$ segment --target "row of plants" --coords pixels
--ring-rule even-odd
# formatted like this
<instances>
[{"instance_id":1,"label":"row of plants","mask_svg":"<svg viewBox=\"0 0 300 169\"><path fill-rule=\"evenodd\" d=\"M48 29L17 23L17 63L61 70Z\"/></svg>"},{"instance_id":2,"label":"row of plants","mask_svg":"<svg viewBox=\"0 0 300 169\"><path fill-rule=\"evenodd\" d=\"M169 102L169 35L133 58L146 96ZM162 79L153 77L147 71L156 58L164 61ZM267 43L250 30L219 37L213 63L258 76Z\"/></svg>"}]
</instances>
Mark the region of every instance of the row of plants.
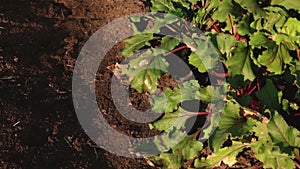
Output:
<instances>
[{"instance_id":1,"label":"row of plants","mask_svg":"<svg viewBox=\"0 0 300 169\"><path fill-rule=\"evenodd\" d=\"M300 1L292 0L151 0L151 12L162 12L167 14L159 17L153 13L142 17L130 17L136 35L125 40L126 45L121 54L128 58L139 51L143 51L136 57L121 65L123 75L132 88L139 92L146 92L153 95L151 99L152 111L162 113L162 117L151 123L150 128L154 130L163 131L169 130L173 136L178 132L183 132L190 118L206 118L206 122L191 130L175 147L167 147L171 136L157 141L156 148L161 151L168 150L160 155L148 158L158 167L174 169L183 167L188 168L212 168L223 163L231 166L235 164L237 156L246 149L251 149L264 168L300 168L300 133L299 129L300 81ZM170 65L167 57L173 57L175 53L189 65L194 74L198 72L196 79L187 80L174 87L168 87L161 92L158 86L160 78L168 72ZM201 102L200 110L190 111L181 105L190 100ZM210 148L211 154L202 156L200 152L205 148ZM186 124L174 128L174 123ZM171 32L175 35L169 36L164 32ZM187 23L180 21L177 17L183 18ZM213 80L205 80L199 78L206 77ZM199 34L198 28L204 33Z\"/></svg>"}]
</instances>

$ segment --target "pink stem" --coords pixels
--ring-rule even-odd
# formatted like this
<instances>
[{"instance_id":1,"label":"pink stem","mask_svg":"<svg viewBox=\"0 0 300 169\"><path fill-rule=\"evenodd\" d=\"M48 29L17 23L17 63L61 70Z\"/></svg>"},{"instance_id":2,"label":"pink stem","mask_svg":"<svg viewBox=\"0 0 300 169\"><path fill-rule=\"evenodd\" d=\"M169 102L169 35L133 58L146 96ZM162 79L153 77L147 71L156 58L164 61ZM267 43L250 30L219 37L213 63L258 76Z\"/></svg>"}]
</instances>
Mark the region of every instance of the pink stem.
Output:
<instances>
[{"instance_id":1,"label":"pink stem","mask_svg":"<svg viewBox=\"0 0 300 169\"><path fill-rule=\"evenodd\" d=\"M236 90L237 94L237 97L240 97L241 95L240 90L238 89Z\"/></svg>"},{"instance_id":2,"label":"pink stem","mask_svg":"<svg viewBox=\"0 0 300 169\"><path fill-rule=\"evenodd\" d=\"M261 88L260 83L261 82L257 81L257 86L259 91Z\"/></svg>"},{"instance_id":3,"label":"pink stem","mask_svg":"<svg viewBox=\"0 0 300 169\"><path fill-rule=\"evenodd\" d=\"M218 24L217 26L215 22L212 18L209 18L209 20L213 25L213 27L217 33L221 33L221 31L219 27L218 28Z\"/></svg>"},{"instance_id":4,"label":"pink stem","mask_svg":"<svg viewBox=\"0 0 300 169\"><path fill-rule=\"evenodd\" d=\"M251 89L252 90L247 93L250 95L256 90L257 86L255 86Z\"/></svg>"},{"instance_id":5,"label":"pink stem","mask_svg":"<svg viewBox=\"0 0 300 169\"><path fill-rule=\"evenodd\" d=\"M211 75L222 78L223 77L229 77L230 75L230 73L222 73L214 72L210 72Z\"/></svg>"},{"instance_id":6,"label":"pink stem","mask_svg":"<svg viewBox=\"0 0 300 169\"><path fill-rule=\"evenodd\" d=\"M251 80L248 86L247 90L251 90L250 89L252 85L252 81Z\"/></svg>"},{"instance_id":7,"label":"pink stem","mask_svg":"<svg viewBox=\"0 0 300 169\"><path fill-rule=\"evenodd\" d=\"M183 49L186 49L188 47L185 45L183 46L181 46L170 51L164 54L164 56L167 56L174 53Z\"/></svg>"},{"instance_id":8,"label":"pink stem","mask_svg":"<svg viewBox=\"0 0 300 169\"><path fill-rule=\"evenodd\" d=\"M300 116L300 113L295 113L297 114L292 115L296 117Z\"/></svg>"}]
</instances>

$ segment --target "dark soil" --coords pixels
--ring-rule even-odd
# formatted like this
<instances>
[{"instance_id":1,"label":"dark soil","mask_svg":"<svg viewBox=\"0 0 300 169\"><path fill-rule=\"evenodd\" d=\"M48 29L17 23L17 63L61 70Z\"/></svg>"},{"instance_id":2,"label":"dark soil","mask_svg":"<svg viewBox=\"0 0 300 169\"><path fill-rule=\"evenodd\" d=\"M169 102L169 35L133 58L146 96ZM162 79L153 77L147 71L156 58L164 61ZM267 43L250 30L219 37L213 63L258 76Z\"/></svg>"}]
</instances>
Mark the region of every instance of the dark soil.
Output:
<instances>
[{"instance_id":1,"label":"dark soil","mask_svg":"<svg viewBox=\"0 0 300 169\"><path fill-rule=\"evenodd\" d=\"M17 1L1 0L0 7L0 101L1 124L0 139L0 168L121 168L151 168L145 160L120 157L109 153L102 149L95 146L82 129L78 121L73 107L71 93L71 83L72 73L76 59L82 47L89 37L102 26L116 18L130 14L143 12L149 10L140 0L129 0L125 2L120 0L103 0L99 1L89 0L72 1L62 0L21 0ZM108 66L121 59L117 54L122 47L122 43L109 52L103 64ZM128 132L137 127L123 120L108 115L109 121L118 124L118 128ZM100 76L99 85L107 86L112 72L101 70L97 76ZM100 96L99 103L105 105L112 110L112 105L111 101ZM106 95L107 90L97 90L99 96ZM142 131L148 131L146 125L138 127Z\"/></svg>"},{"instance_id":2,"label":"dark soil","mask_svg":"<svg viewBox=\"0 0 300 169\"><path fill-rule=\"evenodd\" d=\"M81 49L90 36L102 26L116 18L130 14L148 11L147 5L139 0L103 0L99 1L91 0L78 0L74 1L62 0L1 0L0 5L0 114L1 123L0 136L0 168L74 168L129 169L152 168L145 159L134 159L117 156L97 147L85 133L78 122L72 101L71 85L72 73L76 59ZM124 59L117 53L124 47L121 42L111 50L104 59L97 75L96 82L97 86L96 90L98 102L108 111L104 115L112 126L116 126L122 132L135 137L147 137L156 133L149 131L147 124L136 124L126 119L117 113L110 98L109 87L112 74L106 67L122 61ZM140 110L147 110L150 106L146 95L131 91L132 106ZM239 163L235 168L245 168L258 164L252 152L248 150L239 156ZM160 88L176 86L169 77L165 76L160 80ZM220 168L228 168L225 164Z\"/></svg>"}]
</instances>

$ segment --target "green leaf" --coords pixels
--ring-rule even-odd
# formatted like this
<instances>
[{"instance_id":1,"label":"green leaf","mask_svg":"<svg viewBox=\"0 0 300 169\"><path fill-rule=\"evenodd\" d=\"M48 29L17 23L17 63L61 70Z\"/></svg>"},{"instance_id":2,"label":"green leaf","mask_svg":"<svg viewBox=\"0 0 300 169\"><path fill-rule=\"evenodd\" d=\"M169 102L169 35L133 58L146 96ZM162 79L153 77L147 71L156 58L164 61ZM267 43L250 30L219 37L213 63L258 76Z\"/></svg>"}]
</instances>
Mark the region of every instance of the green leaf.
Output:
<instances>
[{"instance_id":1,"label":"green leaf","mask_svg":"<svg viewBox=\"0 0 300 169\"><path fill-rule=\"evenodd\" d=\"M184 10L181 8L175 8L172 1L170 0L151 0L152 5L151 10L153 12L165 12L171 14L177 15L179 17L184 17L186 15Z\"/></svg>"},{"instance_id":2,"label":"green leaf","mask_svg":"<svg viewBox=\"0 0 300 169\"><path fill-rule=\"evenodd\" d=\"M238 23L238 33L243 36L245 35L249 35L251 33L255 31L254 29L250 27L250 25L252 17L249 13L248 15L243 16L242 20Z\"/></svg>"},{"instance_id":3,"label":"green leaf","mask_svg":"<svg viewBox=\"0 0 300 169\"><path fill-rule=\"evenodd\" d=\"M232 51L233 56L225 63L228 65L230 74L233 76L238 75L244 75L245 80L248 79L251 81L252 81L255 79L255 75L254 74L251 66L250 49L247 48L245 43L241 42L243 43L239 43L238 47Z\"/></svg>"},{"instance_id":4,"label":"green leaf","mask_svg":"<svg viewBox=\"0 0 300 169\"><path fill-rule=\"evenodd\" d=\"M122 73L128 76L129 81L131 84L131 86L139 92L143 92L145 90L151 93L152 93L157 89L158 81L158 80L163 73L167 72L168 65L169 65L167 61L162 57L160 57L164 54L165 50L154 49L150 49L145 52L129 62L130 63L126 66L122 66Z\"/></svg>"},{"instance_id":5,"label":"green leaf","mask_svg":"<svg viewBox=\"0 0 300 169\"><path fill-rule=\"evenodd\" d=\"M195 136L193 135L192 135L184 137L181 142L174 147L173 146L172 150L166 153L163 153L158 156L154 157L154 161L155 161L158 163L162 161L162 168L167 169L174 169L181 168L182 164L186 161L195 158L203 147L203 144L200 142L196 141Z\"/></svg>"},{"instance_id":6,"label":"green leaf","mask_svg":"<svg viewBox=\"0 0 300 169\"><path fill-rule=\"evenodd\" d=\"M169 88L167 88L164 92L163 96L157 96L153 97L152 102L152 110L156 112L162 113L166 112L167 113L172 112L178 108L178 103L182 102L181 101L181 96L180 89L178 88L174 88L173 90Z\"/></svg>"},{"instance_id":7,"label":"green leaf","mask_svg":"<svg viewBox=\"0 0 300 169\"><path fill-rule=\"evenodd\" d=\"M233 141L232 145L229 147L222 148L217 152L210 155L205 159L206 158L201 158L201 160L199 160L195 161L195 167L207 167L212 168L216 166L219 166L223 160L223 163L227 164L230 166L231 166L237 162L236 160L236 156L241 152L242 152L244 148L249 147L247 146L249 145L234 141Z\"/></svg>"},{"instance_id":8,"label":"green leaf","mask_svg":"<svg viewBox=\"0 0 300 169\"><path fill-rule=\"evenodd\" d=\"M232 136L232 137L236 137L240 138L241 137L245 134L249 134L250 133L250 129L257 123L255 120L251 119L246 119L240 115L240 109L241 109L240 105L230 102L228 103L227 103L224 109L224 112L219 123L217 128L213 134L209 139L210 146L213 152L217 152L220 149L224 142L227 138L230 132Z\"/></svg>"},{"instance_id":9,"label":"green leaf","mask_svg":"<svg viewBox=\"0 0 300 169\"><path fill-rule=\"evenodd\" d=\"M228 21L227 15L230 14L231 14L236 17L240 17L243 9L238 5L240 4L234 3L230 0L223 0L216 3L218 3L217 5L218 9L213 12L212 17L215 20L217 20L221 22L225 22Z\"/></svg>"},{"instance_id":10,"label":"green leaf","mask_svg":"<svg viewBox=\"0 0 300 169\"><path fill-rule=\"evenodd\" d=\"M162 96L156 96L152 98L152 110L156 112L165 113L163 112L167 113L172 112L178 108L178 104L181 102L189 100L195 100L193 99L200 100L206 102L210 102L212 98L213 92L213 90L211 86L201 88L197 81L198 80L192 80L190 81L185 82L178 88L174 88L173 90L169 88L167 88L164 92Z\"/></svg>"},{"instance_id":11,"label":"green leaf","mask_svg":"<svg viewBox=\"0 0 300 169\"><path fill-rule=\"evenodd\" d=\"M152 5L151 10L153 12L160 12L158 11L165 12L176 11L175 6L174 8L173 4L171 0L151 0Z\"/></svg>"},{"instance_id":12,"label":"green leaf","mask_svg":"<svg viewBox=\"0 0 300 169\"><path fill-rule=\"evenodd\" d=\"M249 12L254 14L254 16L258 17L262 17L266 16L266 12L258 5L256 0L236 0L237 3L241 4L241 6L245 7Z\"/></svg>"},{"instance_id":13,"label":"green leaf","mask_svg":"<svg viewBox=\"0 0 300 169\"><path fill-rule=\"evenodd\" d=\"M299 11L300 7L300 2L296 0L272 0L271 3L271 5L279 5L285 7L287 9L294 9Z\"/></svg>"},{"instance_id":14,"label":"green leaf","mask_svg":"<svg viewBox=\"0 0 300 169\"><path fill-rule=\"evenodd\" d=\"M254 34L250 35L250 39L249 44L254 47L257 47L261 48L263 46L267 48L270 48L275 47L275 42L272 41L266 37L265 33L261 32L255 32Z\"/></svg>"},{"instance_id":15,"label":"green leaf","mask_svg":"<svg viewBox=\"0 0 300 169\"><path fill-rule=\"evenodd\" d=\"M258 141L255 142L251 144L251 148L254 152L258 160L262 161L264 163L264 167L267 168L282 169L289 168L293 168L295 167L294 163L292 159L293 157L288 154L284 153L280 150L280 147L274 145L270 136L268 128L265 124L259 123L253 129L253 130L258 138Z\"/></svg>"},{"instance_id":16,"label":"green leaf","mask_svg":"<svg viewBox=\"0 0 300 169\"><path fill-rule=\"evenodd\" d=\"M281 8L276 6L270 6L263 8L267 11L267 15L264 17L259 17L255 18L254 23L253 21L250 25L250 27L258 30L259 31L263 30L272 34L274 34L278 33L278 32L286 21L288 16L287 12Z\"/></svg>"},{"instance_id":17,"label":"green leaf","mask_svg":"<svg viewBox=\"0 0 300 169\"><path fill-rule=\"evenodd\" d=\"M199 84L197 80L192 80L185 82L180 86L181 96L182 101L197 99L199 100L201 99L200 92L201 89ZM203 94L204 99L208 96Z\"/></svg>"},{"instance_id":18,"label":"green leaf","mask_svg":"<svg viewBox=\"0 0 300 169\"><path fill-rule=\"evenodd\" d=\"M235 45L236 45L237 41L235 37L231 35L223 33L217 34L213 34L211 33L207 35L210 36L211 40L214 45L219 51L222 54L226 54L227 58L229 56L230 52Z\"/></svg>"},{"instance_id":19,"label":"green leaf","mask_svg":"<svg viewBox=\"0 0 300 169\"><path fill-rule=\"evenodd\" d=\"M299 34L300 32L300 21L295 18L289 18L283 26L282 31L282 32L287 34L291 36L300 36Z\"/></svg>"},{"instance_id":20,"label":"green leaf","mask_svg":"<svg viewBox=\"0 0 300 169\"><path fill-rule=\"evenodd\" d=\"M180 108L175 112L169 113L165 113L163 117L163 118L160 119L156 121L151 124L151 128L161 131L166 131L171 128L171 127L175 125L175 123L179 123L179 120L181 121L180 123L183 123L190 117L188 116L177 117L177 115L185 113L186 112L182 109Z\"/></svg>"},{"instance_id":21,"label":"green leaf","mask_svg":"<svg viewBox=\"0 0 300 169\"><path fill-rule=\"evenodd\" d=\"M292 58L289 54L288 48L286 44L281 43L278 47L274 41L267 39L263 32L258 32L250 36L250 42L249 42L253 47L257 47L261 48L262 46L268 48L264 51L263 51L261 55L259 55L257 60L259 64L260 64L267 67L267 68L270 72L274 72L276 74L281 74L283 71L283 66L291 62Z\"/></svg>"},{"instance_id":22,"label":"green leaf","mask_svg":"<svg viewBox=\"0 0 300 169\"><path fill-rule=\"evenodd\" d=\"M177 46L178 46L180 42L176 39L172 37L168 36L164 36L162 39L160 48L165 49L167 51L169 51L173 49Z\"/></svg>"},{"instance_id":23,"label":"green leaf","mask_svg":"<svg viewBox=\"0 0 300 169\"><path fill-rule=\"evenodd\" d=\"M185 39L185 42L191 49L193 51L189 57L189 63L197 68L202 73L208 71L206 70L214 69L218 62L218 55L212 43L209 43L209 40L208 42L206 38L205 40L198 38L194 38L196 39ZM193 46L189 46L187 40L191 40L190 44L193 44Z\"/></svg>"},{"instance_id":24,"label":"green leaf","mask_svg":"<svg viewBox=\"0 0 300 169\"><path fill-rule=\"evenodd\" d=\"M136 74L135 75L131 82L131 86L139 92L141 93L142 92L145 90L151 93L152 93L157 89L158 83L158 79L159 79L161 74L162 74L160 70L154 69L146 69L140 71Z\"/></svg>"},{"instance_id":25,"label":"green leaf","mask_svg":"<svg viewBox=\"0 0 300 169\"><path fill-rule=\"evenodd\" d=\"M245 82L244 77L243 75L237 75L235 76L231 76L228 78L228 82L231 86L232 87L235 89L239 89L244 86L248 86L249 84L249 80L246 80Z\"/></svg>"},{"instance_id":26,"label":"green leaf","mask_svg":"<svg viewBox=\"0 0 300 169\"><path fill-rule=\"evenodd\" d=\"M268 108L271 110L278 110L280 106L278 96L278 91L272 81L273 80L267 79L266 78L266 83L265 85L260 91L256 92L256 95L259 101L264 104Z\"/></svg>"},{"instance_id":27,"label":"green leaf","mask_svg":"<svg viewBox=\"0 0 300 169\"><path fill-rule=\"evenodd\" d=\"M299 87L300 85L300 62L296 60L292 62L290 66L290 70L292 75L295 76L295 80L297 81L295 81Z\"/></svg>"},{"instance_id":28,"label":"green leaf","mask_svg":"<svg viewBox=\"0 0 300 169\"><path fill-rule=\"evenodd\" d=\"M243 106L248 106L250 102L251 97L247 94L246 94L241 97L236 97L236 100Z\"/></svg>"},{"instance_id":29,"label":"green leaf","mask_svg":"<svg viewBox=\"0 0 300 169\"><path fill-rule=\"evenodd\" d=\"M126 46L125 44L125 48L121 51L121 53L124 57L128 57L132 55L135 51L140 49L145 46L150 46L149 41L153 39L153 34L139 34L132 36L132 37L125 40L124 39Z\"/></svg>"},{"instance_id":30,"label":"green leaf","mask_svg":"<svg viewBox=\"0 0 300 169\"><path fill-rule=\"evenodd\" d=\"M199 56L193 52L192 52L188 59L189 59L189 63L197 68L199 72L203 73L207 71L207 70L204 64Z\"/></svg>"},{"instance_id":31,"label":"green leaf","mask_svg":"<svg viewBox=\"0 0 300 169\"><path fill-rule=\"evenodd\" d=\"M258 60L258 62L262 65L266 66L268 71L273 72L276 74L281 74L283 70L282 71L283 61L280 54L279 56L277 52L278 51L278 47L277 46L273 48L271 48L263 52L262 55L259 55Z\"/></svg>"},{"instance_id":32,"label":"green leaf","mask_svg":"<svg viewBox=\"0 0 300 169\"><path fill-rule=\"evenodd\" d=\"M290 36L290 37L294 37L294 39L298 44L299 46L300 44L300 21L295 18L288 18L288 19L283 26L281 30L281 32L286 34Z\"/></svg>"},{"instance_id":33,"label":"green leaf","mask_svg":"<svg viewBox=\"0 0 300 169\"><path fill-rule=\"evenodd\" d=\"M300 139L298 136L300 135L300 131L297 130L297 129L290 126L288 126L288 125L284 119L280 114L276 112L270 121L267 126L268 128L269 133L273 141L273 142L276 146L280 146L282 148L286 148L290 149L290 147L296 147L300 148Z\"/></svg>"}]
</instances>

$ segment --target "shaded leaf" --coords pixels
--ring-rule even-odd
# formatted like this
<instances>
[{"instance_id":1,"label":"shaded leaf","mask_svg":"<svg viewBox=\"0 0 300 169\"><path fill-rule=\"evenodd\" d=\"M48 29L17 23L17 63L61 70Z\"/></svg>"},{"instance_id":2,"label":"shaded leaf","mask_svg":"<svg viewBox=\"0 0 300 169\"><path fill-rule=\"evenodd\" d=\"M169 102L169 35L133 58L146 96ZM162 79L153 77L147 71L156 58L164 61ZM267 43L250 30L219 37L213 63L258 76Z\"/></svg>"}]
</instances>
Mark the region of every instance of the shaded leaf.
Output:
<instances>
[{"instance_id":1,"label":"shaded leaf","mask_svg":"<svg viewBox=\"0 0 300 169\"><path fill-rule=\"evenodd\" d=\"M167 51L174 49L175 47L179 45L180 42L176 39L172 37L168 36L164 36L161 41L161 45L160 47L161 49L165 49Z\"/></svg>"},{"instance_id":2,"label":"shaded leaf","mask_svg":"<svg viewBox=\"0 0 300 169\"><path fill-rule=\"evenodd\" d=\"M255 77L251 66L250 49L246 47L246 44L242 42L243 43L239 43L238 47L232 51L233 56L226 62L229 68L229 71L232 76L239 75L243 75L245 79L250 79L248 80L253 81Z\"/></svg>"},{"instance_id":3,"label":"shaded leaf","mask_svg":"<svg viewBox=\"0 0 300 169\"><path fill-rule=\"evenodd\" d=\"M251 129L251 128L258 122L252 119L246 119L240 115L240 109L241 109L240 105L230 102L228 103L227 103L224 109L224 112L221 118L217 128L213 134L209 139L210 146L213 152L217 152L221 147L227 138L230 132L231 136L240 138L241 137L245 134L249 134Z\"/></svg>"},{"instance_id":4,"label":"shaded leaf","mask_svg":"<svg viewBox=\"0 0 300 169\"><path fill-rule=\"evenodd\" d=\"M261 90L256 92L256 95L259 101L265 105L266 105L266 107L272 110L278 110L280 105L279 102L278 95L278 91L272 81L273 80L267 79L266 78L266 83L264 87Z\"/></svg>"},{"instance_id":5,"label":"shaded leaf","mask_svg":"<svg viewBox=\"0 0 300 169\"><path fill-rule=\"evenodd\" d=\"M274 144L281 147L281 148L285 148L296 147L300 148L300 139L298 136L300 135L300 131L299 131L295 128L292 127L287 124L283 117L276 112L270 121L267 126L268 130Z\"/></svg>"},{"instance_id":6,"label":"shaded leaf","mask_svg":"<svg viewBox=\"0 0 300 169\"><path fill-rule=\"evenodd\" d=\"M153 39L153 34L138 34L134 36L132 36L132 37L125 40L124 40L126 44L124 49L121 52L121 53L124 57L128 57L132 55L136 51L147 45L148 46L150 46L149 41Z\"/></svg>"},{"instance_id":7,"label":"shaded leaf","mask_svg":"<svg viewBox=\"0 0 300 169\"><path fill-rule=\"evenodd\" d=\"M174 88L173 90L169 88L167 88L162 96L157 96L153 97L152 102L152 110L156 112L162 113L166 112L167 113L172 112L178 108L178 105L181 101L181 96L180 89L178 88Z\"/></svg>"}]
</instances>

